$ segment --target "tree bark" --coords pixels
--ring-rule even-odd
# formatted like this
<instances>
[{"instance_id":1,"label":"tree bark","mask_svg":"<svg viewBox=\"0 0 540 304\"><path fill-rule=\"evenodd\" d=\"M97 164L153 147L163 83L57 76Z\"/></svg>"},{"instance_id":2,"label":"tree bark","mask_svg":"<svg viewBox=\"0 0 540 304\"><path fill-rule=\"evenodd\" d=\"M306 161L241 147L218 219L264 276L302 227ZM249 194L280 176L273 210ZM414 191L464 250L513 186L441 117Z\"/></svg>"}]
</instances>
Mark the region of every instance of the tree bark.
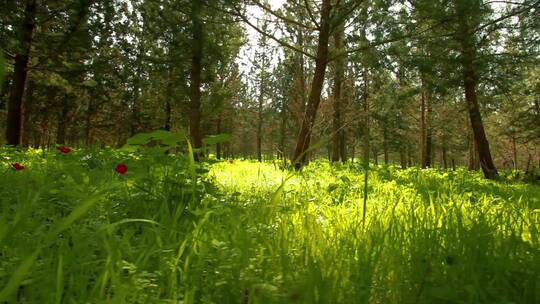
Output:
<instances>
[{"instance_id":1,"label":"tree bark","mask_svg":"<svg viewBox=\"0 0 540 304\"><path fill-rule=\"evenodd\" d=\"M295 88L294 92L295 94L296 113L297 124L300 128L305 115L306 101L306 92L305 94L306 86L304 66L305 64L303 54L299 53L297 58L296 67L297 69L294 74L294 84ZM303 48L304 41L303 40L303 34L301 30L299 30L298 33L297 43L299 47Z\"/></svg>"},{"instance_id":2,"label":"tree bark","mask_svg":"<svg viewBox=\"0 0 540 304\"><path fill-rule=\"evenodd\" d=\"M17 53L15 57L15 63L13 75L13 80L8 105L6 136L7 144L16 146L21 143L22 126L23 98L25 89L28 70L27 71L32 41L32 35L35 27L36 5L36 0L26 0L24 19L20 27L20 39L19 43L21 52Z\"/></svg>"},{"instance_id":3,"label":"tree bark","mask_svg":"<svg viewBox=\"0 0 540 304\"><path fill-rule=\"evenodd\" d=\"M407 167L407 154L406 150L401 150L400 153L400 164L402 169L406 169Z\"/></svg>"},{"instance_id":4,"label":"tree bark","mask_svg":"<svg viewBox=\"0 0 540 304\"><path fill-rule=\"evenodd\" d=\"M220 111L220 112L217 119L216 126L216 130L217 134L221 134L222 132L222 111ZM217 143L216 146L216 157L218 160L221 159L222 155L222 145L221 143Z\"/></svg>"},{"instance_id":5,"label":"tree bark","mask_svg":"<svg viewBox=\"0 0 540 304\"><path fill-rule=\"evenodd\" d=\"M313 125L314 125L321 98L321 94L324 82L326 68L328 61L328 45L330 30L331 0L323 0L322 4L321 13L319 37L317 51L315 69L311 89L308 100L307 106L298 137L293 157L294 166L297 170L307 163L307 151L309 147Z\"/></svg>"},{"instance_id":6,"label":"tree bark","mask_svg":"<svg viewBox=\"0 0 540 304\"><path fill-rule=\"evenodd\" d=\"M201 105L201 90L200 92L202 65L201 65L203 50L203 24L200 16L202 4L200 0L192 0L192 55L190 75L190 92L190 134L192 142L194 148L198 150L194 155L195 160L199 160L203 155L201 150L202 146L202 137L200 129L201 117L201 113L200 109Z\"/></svg>"},{"instance_id":7,"label":"tree bark","mask_svg":"<svg viewBox=\"0 0 540 304\"><path fill-rule=\"evenodd\" d=\"M512 145L513 163L513 169L518 169L517 156L517 150L516 139L513 135L511 139Z\"/></svg>"},{"instance_id":8,"label":"tree bark","mask_svg":"<svg viewBox=\"0 0 540 304\"><path fill-rule=\"evenodd\" d=\"M432 141L431 118L432 109L431 106L431 99L432 95L430 86L423 76L422 79L422 91L421 95L422 103L421 109L422 113L421 117L422 121L421 123L422 125L422 154L421 152L422 157L421 168L427 168L431 167L432 159Z\"/></svg>"},{"instance_id":9,"label":"tree bark","mask_svg":"<svg viewBox=\"0 0 540 304\"><path fill-rule=\"evenodd\" d=\"M86 115L85 134L85 144L86 146L90 146L92 142L92 121L94 113L95 106L93 100L93 94L91 94L88 103L88 107Z\"/></svg>"},{"instance_id":10,"label":"tree bark","mask_svg":"<svg viewBox=\"0 0 540 304\"><path fill-rule=\"evenodd\" d=\"M35 81L29 79L25 94L25 99L23 104L23 108L22 134L21 139L22 137L22 144L24 147L28 147L30 143L30 137L33 131L33 124L31 119L33 108L34 101Z\"/></svg>"},{"instance_id":11,"label":"tree bark","mask_svg":"<svg viewBox=\"0 0 540 304\"><path fill-rule=\"evenodd\" d=\"M336 59L334 66L334 72L333 105L333 128L332 153L331 160L332 162L345 161L343 148L344 144L344 134L342 118L342 107L343 103L342 86L344 75L344 57L342 56ZM341 50L343 46L343 31L345 30L341 27L336 30L333 36L334 40L334 46L337 51Z\"/></svg>"},{"instance_id":12,"label":"tree bark","mask_svg":"<svg viewBox=\"0 0 540 304\"><path fill-rule=\"evenodd\" d=\"M384 131L383 140L383 147L384 159L384 163L387 164L389 163L389 157L388 144L388 140L386 135L386 131Z\"/></svg>"},{"instance_id":13,"label":"tree bark","mask_svg":"<svg viewBox=\"0 0 540 304\"><path fill-rule=\"evenodd\" d=\"M458 41L460 44L460 55L461 59L463 83L470 121L474 135L475 144L478 151L479 162L486 179L495 179L499 176L492 158L489 143L487 139L483 123L477 98L476 88L478 83L478 77L476 71L475 65L477 49L476 50L475 39L473 29L475 26L470 24L471 20L475 20L476 16L465 16L462 12L475 11L470 8L464 8L463 5L467 5L467 1L458 3L457 10L459 26L459 34Z\"/></svg>"},{"instance_id":14,"label":"tree bark","mask_svg":"<svg viewBox=\"0 0 540 304\"><path fill-rule=\"evenodd\" d=\"M67 117L68 115L69 109L68 96L66 93L62 101L62 106L59 117L58 116L57 134L56 144L65 144L66 140L65 140L68 121Z\"/></svg>"},{"instance_id":15,"label":"tree bark","mask_svg":"<svg viewBox=\"0 0 540 304\"><path fill-rule=\"evenodd\" d=\"M442 156L443 168L446 169L448 168L447 152L448 152L446 136L444 135L443 134L442 143Z\"/></svg>"},{"instance_id":16,"label":"tree bark","mask_svg":"<svg viewBox=\"0 0 540 304\"><path fill-rule=\"evenodd\" d=\"M172 130L172 108L173 88L173 84L174 68L171 66L169 66L168 77L168 81L166 90L167 92L167 96L165 96L165 118L164 129L168 131Z\"/></svg>"},{"instance_id":17,"label":"tree bark","mask_svg":"<svg viewBox=\"0 0 540 304\"><path fill-rule=\"evenodd\" d=\"M280 132L279 145L278 158L285 160L286 155L285 150L286 133L287 119L287 109L285 101L282 101L282 106L280 116L281 114L280 127Z\"/></svg>"},{"instance_id":18,"label":"tree bark","mask_svg":"<svg viewBox=\"0 0 540 304\"><path fill-rule=\"evenodd\" d=\"M256 148L257 158L259 162L262 162L262 144L263 110L264 101L265 81L265 71L263 70L261 73L259 92L257 108L257 115L256 144ZM264 69L266 67L266 60L264 55L263 57L263 61L261 65Z\"/></svg>"}]
</instances>

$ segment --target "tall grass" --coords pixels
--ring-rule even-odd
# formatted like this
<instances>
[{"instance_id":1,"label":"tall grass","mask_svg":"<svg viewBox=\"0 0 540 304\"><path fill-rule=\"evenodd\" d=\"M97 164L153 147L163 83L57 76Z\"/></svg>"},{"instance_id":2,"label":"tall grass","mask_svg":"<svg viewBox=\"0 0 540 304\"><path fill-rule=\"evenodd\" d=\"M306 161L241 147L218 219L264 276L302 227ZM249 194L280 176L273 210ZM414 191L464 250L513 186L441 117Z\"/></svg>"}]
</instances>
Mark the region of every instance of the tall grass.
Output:
<instances>
[{"instance_id":1,"label":"tall grass","mask_svg":"<svg viewBox=\"0 0 540 304\"><path fill-rule=\"evenodd\" d=\"M161 154L121 154L116 151L78 151L69 155L3 152L4 161L0 178L0 299L12 303L536 303L540 295L540 258L539 230L540 187L526 184L484 181L477 173L460 170L454 172L373 166L370 170L366 222L362 230L363 169L354 165L333 166L323 161L313 163L299 173L282 171L270 164L238 161L202 165L195 169L189 159ZM112 170L117 162L125 162L130 169L124 177ZM15 172L7 167L11 161L24 161L28 169Z\"/></svg>"}]
</instances>

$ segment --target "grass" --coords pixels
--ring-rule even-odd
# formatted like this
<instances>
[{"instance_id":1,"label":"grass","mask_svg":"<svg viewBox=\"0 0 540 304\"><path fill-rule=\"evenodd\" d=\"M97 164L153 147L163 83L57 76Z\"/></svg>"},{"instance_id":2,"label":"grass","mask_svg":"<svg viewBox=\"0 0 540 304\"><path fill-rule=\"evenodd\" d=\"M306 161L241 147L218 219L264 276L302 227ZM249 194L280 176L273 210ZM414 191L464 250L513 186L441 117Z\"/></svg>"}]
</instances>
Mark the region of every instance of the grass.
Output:
<instances>
[{"instance_id":1,"label":"grass","mask_svg":"<svg viewBox=\"0 0 540 304\"><path fill-rule=\"evenodd\" d=\"M389 166L373 166L370 170L366 225L362 229L363 170L355 164L333 165L317 160L299 173L283 171L271 164L240 161L194 164L189 159L158 153L136 154L110 150L78 150L66 155L38 150L22 152L0 149L0 301L11 303L537 303L540 297L540 186L506 181L485 181L477 172L408 169L402 170ZM117 163L126 163L129 169L124 176L113 171ZM18 172L8 167L13 162L22 162L27 168Z\"/></svg>"}]
</instances>

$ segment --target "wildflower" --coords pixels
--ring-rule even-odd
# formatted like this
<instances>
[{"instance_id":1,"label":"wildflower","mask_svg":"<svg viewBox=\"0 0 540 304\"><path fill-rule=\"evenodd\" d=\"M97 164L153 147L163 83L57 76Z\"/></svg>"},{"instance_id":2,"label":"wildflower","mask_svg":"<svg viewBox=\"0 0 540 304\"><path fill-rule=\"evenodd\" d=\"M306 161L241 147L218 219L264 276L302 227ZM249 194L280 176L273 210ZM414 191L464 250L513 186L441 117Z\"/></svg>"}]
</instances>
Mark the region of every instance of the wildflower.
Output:
<instances>
[{"instance_id":1,"label":"wildflower","mask_svg":"<svg viewBox=\"0 0 540 304\"><path fill-rule=\"evenodd\" d=\"M23 164L18 163L14 163L11 165L14 170L19 171L25 169L25 166L21 165Z\"/></svg>"},{"instance_id":2,"label":"wildflower","mask_svg":"<svg viewBox=\"0 0 540 304\"><path fill-rule=\"evenodd\" d=\"M126 165L122 163L123 164L118 164L115 169L116 172L120 174L125 174L128 170L128 169Z\"/></svg>"},{"instance_id":3,"label":"wildflower","mask_svg":"<svg viewBox=\"0 0 540 304\"><path fill-rule=\"evenodd\" d=\"M59 146L57 149L61 152L65 154L67 154L73 151L72 148L65 146Z\"/></svg>"}]
</instances>

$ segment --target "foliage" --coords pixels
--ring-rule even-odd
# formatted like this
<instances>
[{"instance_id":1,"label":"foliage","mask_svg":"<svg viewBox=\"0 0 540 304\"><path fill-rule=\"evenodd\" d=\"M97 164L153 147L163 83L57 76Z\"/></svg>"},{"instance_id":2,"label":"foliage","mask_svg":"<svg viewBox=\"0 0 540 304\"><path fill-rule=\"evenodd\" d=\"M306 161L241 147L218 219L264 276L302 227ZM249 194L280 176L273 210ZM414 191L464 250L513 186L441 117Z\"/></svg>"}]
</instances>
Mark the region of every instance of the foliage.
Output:
<instances>
[{"instance_id":1,"label":"foliage","mask_svg":"<svg viewBox=\"0 0 540 304\"><path fill-rule=\"evenodd\" d=\"M142 150L136 153L110 149L94 150L76 149L67 155L57 151L1 149L0 154L0 254L0 300L11 303L66 302L156 303L161 302L206 303L348 303L353 299L355 303L534 303L539 293L538 279L540 187L510 180L497 182L483 180L479 174L460 169L456 171L407 169L401 170L391 166L371 167L366 227L360 226L363 171L355 164L331 165L324 161L313 162L301 172L282 171L272 164L240 161L195 164L187 156ZM123 162L130 168L125 175L116 174L114 167ZM9 167L14 161L26 165L24 170L16 171Z\"/></svg>"}]
</instances>

